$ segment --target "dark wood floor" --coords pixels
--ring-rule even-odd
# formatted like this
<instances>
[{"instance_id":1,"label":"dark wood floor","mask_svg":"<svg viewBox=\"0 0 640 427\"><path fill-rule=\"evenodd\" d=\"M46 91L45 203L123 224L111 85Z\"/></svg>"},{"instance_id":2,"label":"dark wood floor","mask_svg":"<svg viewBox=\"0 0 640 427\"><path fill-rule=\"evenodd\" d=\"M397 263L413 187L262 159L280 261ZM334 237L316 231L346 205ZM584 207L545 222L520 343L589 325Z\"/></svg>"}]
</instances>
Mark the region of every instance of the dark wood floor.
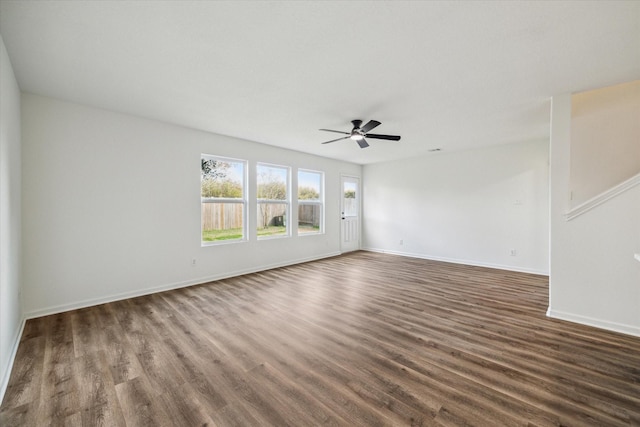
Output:
<instances>
[{"instance_id":1,"label":"dark wood floor","mask_svg":"<svg viewBox=\"0 0 640 427\"><path fill-rule=\"evenodd\" d=\"M549 426L640 425L640 339L546 318L548 285L546 277L364 252L357 253L27 321L17 358L0 412L1 426L85 425L127 426L288 426L338 425L351 426L407 425Z\"/></svg>"}]
</instances>

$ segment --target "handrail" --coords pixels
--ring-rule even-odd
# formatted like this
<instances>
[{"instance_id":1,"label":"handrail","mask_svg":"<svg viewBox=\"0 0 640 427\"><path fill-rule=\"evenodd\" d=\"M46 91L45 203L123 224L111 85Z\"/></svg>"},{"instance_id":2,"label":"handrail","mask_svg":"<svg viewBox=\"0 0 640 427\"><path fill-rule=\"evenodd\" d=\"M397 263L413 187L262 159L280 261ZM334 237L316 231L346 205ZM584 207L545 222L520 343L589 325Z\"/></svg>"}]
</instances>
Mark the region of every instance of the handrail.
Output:
<instances>
[{"instance_id":1,"label":"handrail","mask_svg":"<svg viewBox=\"0 0 640 427\"><path fill-rule=\"evenodd\" d=\"M612 198L640 184L640 172L638 174L607 190L568 211L565 215L566 220L569 221L585 213Z\"/></svg>"}]
</instances>

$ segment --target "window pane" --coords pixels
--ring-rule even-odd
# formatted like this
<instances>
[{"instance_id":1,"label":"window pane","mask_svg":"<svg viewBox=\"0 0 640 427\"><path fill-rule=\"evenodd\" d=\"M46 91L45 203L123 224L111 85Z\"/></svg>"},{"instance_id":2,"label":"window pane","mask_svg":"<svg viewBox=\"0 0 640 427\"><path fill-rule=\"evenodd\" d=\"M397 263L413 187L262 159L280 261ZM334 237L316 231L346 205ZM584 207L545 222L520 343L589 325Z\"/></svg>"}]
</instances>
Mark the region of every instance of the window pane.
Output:
<instances>
[{"instance_id":1,"label":"window pane","mask_svg":"<svg viewBox=\"0 0 640 427\"><path fill-rule=\"evenodd\" d=\"M343 206L344 212L342 213L346 216L357 216L358 212L357 188L357 184L352 182L345 182L343 192Z\"/></svg>"},{"instance_id":2,"label":"window pane","mask_svg":"<svg viewBox=\"0 0 640 427\"><path fill-rule=\"evenodd\" d=\"M322 233L323 216L323 173L314 171L302 170L298 170L298 235L309 234L317 234Z\"/></svg>"},{"instance_id":3,"label":"window pane","mask_svg":"<svg viewBox=\"0 0 640 427\"><path fill-rule=\"evenodd\" d=\"M245 162L202 154L201 161L201 239L203 243L234 240L243 240L245 236L245 218L246 204L244 198L246 192L245 185Z\"/></svg>"},{"instance_id":4,"label":"window pane","mask_svg":"<svg viewBox=\"0 0 640 427\"><path fill-rule=\"evenodd\" d=\"M243 239L244 235L243 212L244 204L238 203L217 203L202 203L202 242L208 242L239 239Z\"/></svg>"},{"instance_id":5,"label":"window pane","mask_svg":"<svg viewBox=\"0 0 640 427\"><path fill-rule=\"evenodd\" d=\"M288 203L274 203L258 202L257 223L257 233L258 237L280 236L287 235L287 217Z\"/></svg>"},{"instance_id":6,"label":"window pane","mask_svg":"<svg viewBox=\"0 0 640 427\"><path fill-rule=\"evenodd\" d=\"M288 169L280 167L264 165L257 165L257 198L265 200L287 200L287 187Z\"/></svg>"},{"instance_id":7,"label":"window pane","mask_svg":"<svg viewBox=\"0 0 640 427\"><path fill-rule=\"evenodd\" d=\"M320 226L321 220L322 206L319 204L300 204L298 207L298 234L319 233L321 232Z\"/></svg>"},{"instance_id":8,"label":"window pane","mask_svg":"<svg viewBox=\"0 0 640 427\"><path fill-rule=\"evenodd\" d=\"M289 168L279 166L263 164L257 164L257 234L258 238L281 236L289 236L287 217L289 214Z\"/></svg>"},{"instance_id":9,"label":"window pane","mask_svg":"<svg viewBox=\"0 0 640 427\"><path fill-rule=\"evenodd\" d=\"M300 200L319 201L321 196L321 186L322 176L320 173L300 170L298 173L298 199Z\"/></svg>"},{"instance_id":10,"label":"window pane","mask_svg":"<svg viewBox=\"0 0 640 427\"><path fill-rule=\"evenodd\" d=\"M232 198L242 199L244 194L244 162L238 161L232 161L224 159L207 156L203 156L201 160L202 165L201 172L201 197Z\"/></svg>"}]
</instances>

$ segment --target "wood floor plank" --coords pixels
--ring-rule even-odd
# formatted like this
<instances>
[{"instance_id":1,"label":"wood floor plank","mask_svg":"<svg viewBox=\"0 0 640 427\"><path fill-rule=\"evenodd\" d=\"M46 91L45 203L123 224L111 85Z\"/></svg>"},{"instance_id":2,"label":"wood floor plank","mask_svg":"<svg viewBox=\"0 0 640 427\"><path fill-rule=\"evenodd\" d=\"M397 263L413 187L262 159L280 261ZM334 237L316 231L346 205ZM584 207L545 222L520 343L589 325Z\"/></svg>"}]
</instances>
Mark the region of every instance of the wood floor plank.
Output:
<instances>
[{"instance_id":1,"label":"wood floor plank","mask_svg":"<svg viewBox=\"0 0 640 427\"><path fill-rule=\"evenodd\" d=\"M423 425L434 411L421 409L417 412L410 409L404 403L385 393L378 393L376 388L368 384L352 380L349 374L350 368L346 369L335 361L344 357L340 344L336 345L329 340L318 342L322 337L321 333L317 331L313 333L316 343L309 343L305 338L304 332L291 327L286 337L273 332L279 330L280 326L284 327L289 318L278 319L272 315L271 319L274 324L267 327L257 325L251 330L252 338L272 361L282 367L293 376L292 380L299 380L295 373L299 368L294 362L301 359L308 366L322 366L325 371L330 370L331 374L325 376L333 379L340 384L353 395L350 400L369 400L380 412L379 417L384 411L379 408L384 407L393 407L394 414L385 415L391 419L399 417L406 423L414 425ZM266 312L260 313L260 310L271 311L270 306L259 308L264 304L260 303L253 307L262 317ZM324 357L324 352L329 353L334 357L330 358ZM292 361L285 355L295 355ZM303 323L309 320L300 318L298 321ZM314 352L309 352L309 348L316 348ZM276 323L279 319L282 323Z\"/></svg>"},{"instance_id":2,"label":"wood floor plank","mask_svg":"<svg viewBox=\"0 0 640 427\"><path fill-rule=\"evenodd\" d=\"M255 384L259 385L260 392L270 396L272 402L280 407L279 412L283 413L288 425L296 426L301 425L329 425L334 426L343 425L345 421L336 416L334 413L308 394L305 390L299 387L286 378L280 371L274 368L267 363L264 363L255 367L249 372L249 376L256 379ZM299 411L294 408L305 407L306 411Z\"/></svg>"},{"instance_id":3,"label":"wood floor plank","mask_svg":"<svg viewBox=\"0 0 640 427\"><path fill-rule=\"evenodd\" d=\"M152 385L143 377L138 377L129 381L119 384L115 387L117 395L122 411L127 426L138 427L168 427L173 425L171 418L167 412L162 400L158 396Z\"/></svg>"},{"instance_id":4,"label":"wood floor plank","mask_svg":"<svg viewBox=\"0 0 640 427\"><path fill-rule=\"evenodd\" d=\"M114 308L114 304L103 304L95 307L96 319L99 326L102 329L101 334L102 341L99 345L100 351L104 351L114 386L121 383L140 376L143 372L138 360L133 352L129 342L123 329L119 323Z\"/></svg>"},{"instance_id":5,"label":"wood floor plank","mask_svg":"<svg viewBox=\"0 0 640 427\"><path fill-rule=\"evenodd\" d=\"M97 320L97 310L93 308L85 308L70 313L72 327L74 350L74 356L78 357L95 352L101 349L104 341L102 338L102 327Z\"/></svg>"},{"instance_id":6,"label":"wood floor plank","mask_svg":"<svg viewBox=\"0 0 640 427\"><path fill-rule=\"evenodd\" d=\"M315 351L308 351L312 347L304 336L297 336L291 331L285 338L282 334L272 333L280 329L275 323L276 319L270 316L270 324L266 327L260 324L255 324L251 330L244 328L236 328L230 325L223 329L229 329L235 338L241 337L244 342L251 343L262 351L260 356L254 355L251 360L270 360L274 365L281 366L288 372L292 381L305 382L313 382L313 390L326 390L325 386L331 390L329 401L322 394L313 396L328 407L348 419L352 419L354 414L358 414L358 419L365 420L367 425L383 425L393 421L375 407L359 407L358 402L363 399L358 392L364 394L365 388L351 380L350 376L333 360L322 357L320 347ZM307 369L312 368L321 372L323 381L329 379L329 384L320 384L317 377L308 377L301 371L306 370L295 361L301 362ZM258 305L264 304L261 302L254 305L251 310L258 314ZM261 363L250 369L253 370L263 365ZM286 338L296 337L288 342ZM294 356L293 361L289 356ZM335 407L338 402L340 407ZM347 413L343 412L345 408Z\"/></svg>"},{"instance_id":7,"label":"wood floor plank","mask_svg":"<svg viewBox=\"0 0 640 427\"><path fill-rule=\"evenodd\" d=\"M373 377L370 370L380 361L372 362L373 359L385 350L377 346L369 339L366 346L359 346L356 335L351 336L343 322L342 332L337 333L327 326L319 326L319 329L313 331L313 336L317 339L325 337L322 346L330 355L342 355L343 348L347 348L347 352L360 354L357 370L366 370L367 383L357 382L349 379L354 367L340 369L342 376L334 371L329 376L325 370L323 376L335 378L344 383L358 396L376 408L387 407L394 413L401 405L389 403L398 400L392 391L395 391L395 387L387 393L372 393L370 382ZM437 404L431 408L426 408L419 406L421 415L411 415L401 420L401 424L412 424L419 425L430 423L429 417L435 413L435 408L439 410L441 406ZM498 409L490 416L486 401L484 404L475 404L475 406L484 408L482 416L474 415L474 420L485 418L487 423L501 421L505 424L509 416ZM395 377L387 375L383 377L375 387L386 392L388 383L394 383ZM335 364L319 355L309 364L317 363L334 366ZM465 398L467 414L474 414L471 409L474 405L469 398ZM456 377L449 377L440 384L455 382ZM300 318L296 319L298 323L304 323L310 319ZM353 330L366 328L363 323L356 326ZM428 390L439 388L436 384L431 383ZM516 419L511 419L509 424L516 425ZM451 389L449 388L443 392L451 393ZM305 330L309 330L309 326L305 326ZM395 357L392 353L389 357ZM317 361L318 357L323 361ZM422 394L426 394L423 389Z\"/></svg>"},{"instance_id":8,"label":"wood floor plank","mask_svg":"<svg viewBox=\"0 0 640 427\"><path fill-rule=\"evenodd\" d=\"M32 402L36 402L40 399L45 351L46 339L44 336L39 336L21 340L15 359L21 362L14 364L4 400L3 405L7 407L18 407Z\"/></svg>"},{"instance_id":9,"label":"wood floor plank","mask_svg":"<svg viewBox=\"0 0 640 427\"><path fill-rule=\"evenodd\" d=\"M25 325L8 388L0 409L0 425L209 426L398 426L538 426L585 425L640 426L640 338L547 318L548 277L366 252L354 253L30 320Z\"/></svg>"},{"instance_id":10,"label":"wood floor plank","mask_svg":"<svg viewBox=\"0 0 640 427\"><path fill-rule=\"evenodd\" d=\"M74 364L78 381L78 389L80 401L82 425L103 426L123 425L125 422L116 393L115 386L108 367L107 355L105 351L100 350L85 355L77 359Z\"/></svg>"},{"instance_id":11,"label":"wood floor plank","mask_svg":"<svg viewBox=\"0 0 640 427\"><path fill-rule=\"evenodd\" d=\"M128 348L136 356L143 374L135 378L143 377L151 385L151 389L158 395L167 390L182 384L187 380L179 373L179 364L156 334L156 329L150 328L146 322L147 312L139 301L128 300L115 303L119 317L122 312L126 312L122 317L126 334L123 338L128 344Z\"/></svg>"},{"instance_id":12,"label":"wood floor plank","mask_svg":"<svg viewBox=\"0 0 640 427\"><path fill-rule=\"evenodd\" d=\"M209 414L210 406L202 404L203 396L195 392L188 382L182 385L165 391L159 398L173 425L178 426L182 425L189 426L202 426L215 427L216 424Z\"/></svg>"},{"instance_id":13,"label":"wood floor plank","mask_svg":"<svg viewBox=\"0 0 640 427\"><path fill-rule=\"evenodd\" d=\"M0 426L33 426L37 425L38 410L39 402L35 401L33 402L27 403L17 406L11 406L7 403L3 404L2 410L0 410Z\"/></svg>"},{"instance_id":14,"label":"wood floor plank","mask_svg":"<svg viewBox=\"0 0 640 427\"><path fill-rule=\"evenodd\" d=\"M423 340L420 336L412 334L400 328L394 328L389 324L373 326L372 328L378 331L382 331L384 326L392 329L392 333L383 337L383 342L392 344L392 349L401 349L420 348L424 352L428 353L427 362L455 372L482 384L491 383L492 387L507 395L511 395L523 400L531 402L537 402L542 405L564 393L566 400L573 401L573 405L582 405L581 401L576 400L574 388L565 388L553 382L546 384L541 378L532 378L518 371L495 363L489 358L476 357L461 349L448 346L431 341ZM545 395L531 395L530 390L537 390L541 385L544 390L551 390ZM595 399L590 404L601 406L602 413L610 410L607 405ZM360 335L360 331L350 337L350 341L357 342ZM624 411L612 410L612 416L624 416ZM403 346L403 342L408 342L410 346ZM584 400L586 395L582 395L579 400ZM589 412L588 408L584 407L585 414ZM376 323L372 318L369 322ZM636 402L629 403L635 406ZM369 348L372 342L368 342Z\"/></svg>"},{"instance_id":15,"label":"wood floor plank","mask_svg":"<svg viewBox=\"0 0 640 427\"><path fill-rule=\"evenodd\" d=\"M72 313L68 312L53 316L48 316L44 363L40 397L38 403L37 425L45 425L51 420L55 420L55 424L73 424L77 422L81 407L78 392L78 379L75 373L75 363L72 321Z\"/></svg>"}]
</instances>

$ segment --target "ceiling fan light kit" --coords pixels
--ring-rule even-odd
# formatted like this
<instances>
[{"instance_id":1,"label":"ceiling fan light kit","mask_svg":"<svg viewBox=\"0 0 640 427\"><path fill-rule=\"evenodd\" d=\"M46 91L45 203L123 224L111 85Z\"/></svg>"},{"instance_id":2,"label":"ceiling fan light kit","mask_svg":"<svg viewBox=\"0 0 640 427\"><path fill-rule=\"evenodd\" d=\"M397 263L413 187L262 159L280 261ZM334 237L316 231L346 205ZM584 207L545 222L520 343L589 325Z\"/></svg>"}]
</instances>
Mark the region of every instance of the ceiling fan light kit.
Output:
<instances>
[{"instance_id":1,"label":"ceiling fan light kit","mask_svg":"<svg viewBox=\"0 0 640 427\"><path fill-rule=\"evenodd\" d=\"M361 148L365 148L369 146L365 138L380 139L394 141L399 141L401 137L397 135L369 134L371 133L367 133L381 124L381 122L375 120L371 120L361 127L362 123L362 120L352 120L353 129L349 132L340 131L328 129L320 129L318 130L344 134L347 136L324 142L321 144L326 144L346 139L351 139L357 143Z\"/></svg>"}]
</instances>

